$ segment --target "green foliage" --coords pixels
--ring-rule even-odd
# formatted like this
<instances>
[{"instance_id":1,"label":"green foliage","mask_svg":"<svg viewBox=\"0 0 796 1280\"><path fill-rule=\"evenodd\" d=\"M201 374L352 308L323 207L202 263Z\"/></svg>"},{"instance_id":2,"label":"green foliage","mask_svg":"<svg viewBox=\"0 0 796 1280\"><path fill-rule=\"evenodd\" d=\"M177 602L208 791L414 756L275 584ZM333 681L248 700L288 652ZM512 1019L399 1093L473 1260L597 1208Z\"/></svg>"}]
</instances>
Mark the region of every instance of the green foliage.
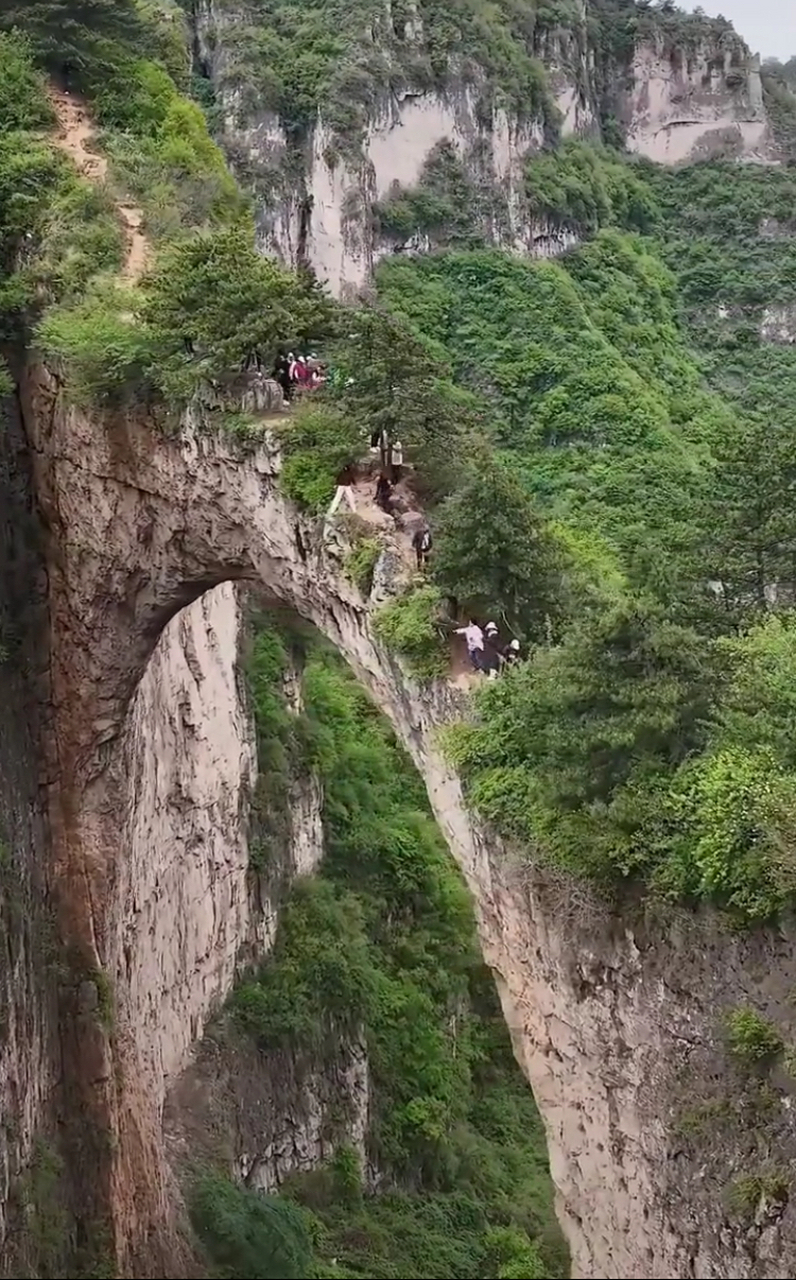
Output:
<instances>
[{"instance_id":1,"label":"green foliage","mask_svg":"<svg viewBox=\"0 0 796 1280\"><path fill-rule=\"evenodd\" d=\"M753 1065L772 1058L783 1049L783 1041L777 1030L750 1007L744 1007L733 1010L727 1017L727 1034L729 1049L733 1055L746 1065Z\"/></svg>"},{"instance_id":2,"label":"green foliage","mask_svg":"<svg viewBox=\"0 0 796 1280\"><path fill-rule=\"evenodd\" d=\"M443 605L441 593L433 583L424 583L382 605L373 617L374 634L389 648L404 657L411 672L420 680L429 680L444 674L447 668L447 645L445 639Z\"/></svg>"},{"instance_id":3,"label":"green foliage","mask_svg":"<svg viewBox=\"0 0 796 1280\"><path fill-rule=\"evenodd\" d=\"M378 271L381 295L448 369L454 385L475 395L491 416L490 438L512 476L516 504L522 492L556 555L557 644L478 696L478 722L449 735L448 749L464 774L472 802L498 826L569 869L608 882L641 875L666 895L689 901L711 900L745 923L778 915L792 904L795 889L796 771L787 728L793 681L790 614L762 622L774 584L785 602L796 579L793 442L796 425L796 362L792 347L759 346L765 304L784 305L794 276L792 175L711 164L669 173L636 163L627 170L627 190L648 214L636 221L643 237L608 226L560 263L522 263L490 250L384 262ZM435 579L492 612L495 586L511 564L530 565L521 551L490 556L491 545L515 533L507 496L491 504L484 492L455 493L435 515ZM540 160L539 191L551 193L547 212L597 226L626 218L609 204L622 164L581 144ZM448 564L446 511L458 512L458 551Z\"/></svg>"},{"instance_id":4,"label":"green foliage","mask_svg":"<svg viewBox=\"0 0 796 1280\"><path fill-rule=\"evenodd\" d=\"M301 1280L308 1275L312 1254L311 1241L304 1216L298 1208L289 1202L236 1186L222 1175L208 1174L199 1179L193 1191L189 1207L193 1226L211 1261L220 1280Z\"/></svg>"},{"instance_id":5,"label":"green foliage","mask_svg":"<svg viewBox=\"0 0 796 1280\"><path fill-rule=\"evenodd\" d=\"M552 129L557 119L543 66L535 54L544 29L577 12L570 0L565 0L554 15L546 5L529 5L520 12L507 0L488 6L477 0L466 0L454 9L438 0L421 0L415 12L400 0L389 14L374 0L344 4L339 0L315 0L309 7L292 0L249 0L236 11L237 21L224 26L225 63L223 87L238 91L244 115L265 109L276 111L289 134L301 134L313 124L320 110L342 151L358 145L367 125L387 99L392 83L410 84L416 90L444 89L462 81L476 85L483 99L483 114L490 114L493 103L501 103L524 120L541 115ZM422 39L411 34L412 20L419 20Z\"/></svg>"},{"instance_id":6,"label":"green foliage","mask_svg":"<svg viewBox=\"0 0 796 1280\"><path fill-rule=\"evenodd\" d=\"M301 716L292 714L285 705L284 684L291 669L292 656L285 640L276 630L256 625L258 615L254 615L255 633L245 660L245 671L255 724L258 761L258 773L252 808L257 834L250 850L251 868L259 874L270 873L279 866L279 858L288 838L291 782L300 775L305 756L305 724Z\"/></svg>"},{"instance_id":7,"label":"green foliage","mask_svg":"<svg viewBox=\"0 0 796 1280\"><path fill-rule=\"evenodd\" d=\"M727 1190L727 1204L731 1212L742 1219L751 1221L762 1202L768 1208L775 1206L784 1206L788 1200L791 1180L787 1170L766 1170L751 1175L747 1174L733 1180Z\"/></svg>"},{"instance_id":8,"label":"green foliage","mask_svg":"<svg viewBox=\"0 0 796 1280\"><path fill-rule=\"evenodd\" d=\"M704 428L696 422L694 442L673 418L673 392L667 382L635 367L634 340L654 305L673 321L667 333L657 328L644 335L644 347L652 346L656 333L668 343L659 356L695 384L699 372L689 359L663 290L669 285L648 272L648 254L627 248L627 239L609 231L599 240L599 268L603 281L611 273L624 322L615 342L602 330L590 287L579 285L561 263L519 261L492 250L382 263L378 278L386 299L442 350L455 379L488 403L495 424L494 434L542 516L552 516L600 535L619 550L632 583L664 595L684 591L704 567L697 554L706 490ZM634 274L627 274L628 261L638 263Z\"/></svg>"},{"instance_id":9,"label":"green foliage","mask_svg":"<svg viewBox=\"0 0 796 1280\"><path fill-rule=\"evenodd\" d=\"M151 365L152 353L147 330L135 321L135 295L130 291L110 285L94 290L76 304L50 308L38 326L37 335L38 344L45 355L66 367L68 393L74 402L84 408L101 407L119 408L140 398L147 385L147 372Z\"/></svg>"},{"instance_id":10,"label":"green foliage","mask_svg":"<svg viewBox=\"0 0 796 1280\"><path fill-rule=\"evenodd\" d=\"M143 205L147 235L156 242L181 239L189 229L237 225L246 214L246 203L226 165L223 156L208 134L207 121L199 106L184 99L163 66L136 58L128 61L117 75L105 81L97 90L96 109L99 122L106 129L103 139L117 191L135 195Z\"/></svg>"},{"instance_id":11,"label":"green foliage","mask_svg":"<svg viewBox=\"0 0 796 1280\"><path fill-rule=\"evenodd\" d=\"M346 560L345 567L346 574L365 596L369 595L372 587L374 570L382 550L382 543L376 538L361 535L356 541Z\"/></svg>"},{"instance_id":12,"label":"green foliage","mask_svg":"<svg viewBox=\"0 0 796 1280\"><path fill-rule=\"evenodd\" d=\"M407 190L394 184L386 198L373 206L371 215L381 236L388 240L406 242L414 236L429 238L434 244L459 247L474 247L489 235L492 227L506 217L507 212L498 193L486 184L478 186L469 178L456 148L444 139L427 156L417 184Z\"/></svg>"},{"instance_id":13,"label":"green foliage","mask_svg":"<svg viewBox=\"0 0 796 1280\"><path fill-rule=\"evenodd\" d=\"M542 152L528 160L525 174L526 194L530 210L554 222L575 227L584 234L609 226L644 232L648 232L658 218L654 196L647 183L635 176L628 164L592 144L569 139L558 150Z\"/></svg>"},{"instance_id":14,"label":"green foliage","mask_svg":"<svg viewBox=\"0 0 796 1280\"><path fill-rule=\"evenodd\" d=\"M284 927L280 931L272 963L267 963L255 979L237 987L230 1003L239 1022L264 1048L297 1043L318 1050L324 1045L355 1034L368 1016L376 995L368 945L358 903L351 896L338 896L331 885L319 881L298 882L284 911Z\"/></svg>"},{"instance_id":15,"label":"green foliage","mask_svg":"<svg viewBox=\"0 0 796 1280\"><path fill-rule=\"evenodd\" d=\"M143 298L143 316L152 331L160 385L170 399L185 400L202 381L218 380L242 365L249 353L258 352L269 368L286 333L317 333L330 323L331 308L319 312L296 276L256 252L254 245L242 228L233 225L170 246L159 258Z\"/></svg>"},{"instance_id":16,"label":"green foliage","mask_svg":"<svg viewBox=\"0 0 796 1280\"><path fill-rule=\"evenodd\" d=\"M117 47L140 47L145 37L145 29L135 0L35 0L31 3L15 3L11 0L0 12L0 26L6 30L18 29L27 35L38 59L53 73L60 76L68 75L74 87L85 87L97 83L103 72L114 69Z\"/></svg>"},{"instance_id":17,"label":"green foliage","mask_svg":"<svg viewBox=\"0 0 796 1280\"><path fill-rule=\"evenodd\" d=\"M316 1061L335 1061L342 1043L359 1040L367 1046L371 1085L368 1155L386 1174L389 1190L374 1196L363 1192L359 1158L343 1143L326 1169L292 1180L288 1193L313 1212L316 1260L309 1274L360 1277L476 1277L493 1275L491 1228L507 1227L522 1258L533 1257L532 1237L551 1277L567 1274L566 1258L553 1216L541 1126L530 1093L517 1072L490 978L480 962L469 898L430 816L422 784L382 718L337 656L316 643L310 650L302 686L314 762L323 783L325 854L321 877L295 886L281 919L276 947L258 975L239 987L233 1006L264 1048L284 1044ZM279 678L274 669L273 696L279 698Z\"/></svg>"},{"instance_id":18,"label":"green foliage","mask_svg":"<svg viewBox=\"0 0 796 1280\"><path fill-rule=\"evenodd\" d=\"M573 870L607 882L648 871L661 856L661 809L672 771L704 743L712 679L696 634L674 624L659 605L625 602L575 623L559 647L546 651L478 694L481 720L448 736L448 749L467 782L470 800L484 815Z\"/></svg>"},{"instance_id":19,"label":"green foliage","mask_svg":"<svg viewBox=\"0 0 796 1280\"><path fill-rule=\"evenodd\" d=\"M462 470L462 458L473 423L472 406L452 388L445 367L413 333L402 317L379 307L365 307L349 315L352 336L336 350L334 362L342 374L333 393L342 413L357 427L364 442L373 430L386 431L391 441L400 440L417 471L426 497L432 499L452 490Z\"/></svg>"},{"instance_id":20,"label":"green foliage","mask_svg":"<svg viewBox=\"0 0 796 1280\"><path fill-rule=\"evenodd\" d=\"M2 82L0 86L0 134L33 132L46 128L52 124L54 119L53 112L47 97L44 77L34 67L30 42L18 31L0 31L0 62L3 68ZM1 14L0 24L5 25Z\"/></svg>"},{"instance_id":21,"label":"green foliage","mask_svg":"<svg viewBox=\"0 0 796 1280\"><path fill-rule=\"evenodd\" d=\"M434 579L443 591L457 599L462 607L481 616L497 616L503 619L511 631L537 641L545 638L561 604L561 562L556 543L538 518L525 488L503 463L485 458L468 482L442 504L435 519Z\"/></svg>"},{"instance_id":22,"label":"green foliage","mask_svg":"<svg viewBox=\"0 0 796 1280\"><path fill-rule=\"evenodd\" d=\"M286 495L305 509L317 513L326 509L334 496L339 476L363 452L363 442L360 428L346 413L327 401L313 398L312 402L294 412L282 435L282 457L281 486Z\"/></svg>"},{"instance_id":23,"label":"green foliage","mask_svg":"<svg viewBox=\"0 0 796 1280\"><path fill-rule=\"evenodd\" d=\"M535 1246L529 1241L527 1236L511 1228L493 1228L487 1232L485 1243L489 1253L491 1266L489 1274L495 1275L500 1280L520 1280L523 1276L533 1280L542 1280L548 1275L546 1265Z\"/></svg>"}]
</instances>

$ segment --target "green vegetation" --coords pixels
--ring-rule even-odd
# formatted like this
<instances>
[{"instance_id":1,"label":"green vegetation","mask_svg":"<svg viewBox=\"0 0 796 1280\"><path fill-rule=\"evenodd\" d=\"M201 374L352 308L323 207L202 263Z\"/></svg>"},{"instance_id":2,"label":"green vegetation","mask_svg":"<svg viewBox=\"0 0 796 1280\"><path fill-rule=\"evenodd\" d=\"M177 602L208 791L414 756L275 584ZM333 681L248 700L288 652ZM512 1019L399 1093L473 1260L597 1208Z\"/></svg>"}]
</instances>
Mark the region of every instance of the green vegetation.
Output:
<instances>
[{"instance_id":1,"label":"green vegetation","mask_svg":"<svg viewBox=\"0 0 796 1280\"><path fill-rule=\"evenodd\" d=\"M646 232L656 223L658 212L654 197L647 184L633 172L625 162L603 149L570 138L555 152L544 152L532 158L526 165L526 195L530 212L573 227L581 233L592 233L604 227L614 226L633 231Z\"/></svg>"},{"instance_id":2,"label":"green vegetation","mask_svg":"<svg viewBox=\"0 0 796 1280\"><path fill-rule=\"evenodd\" d=\"M383 605L374 616L373 625L376 636L406 660L409 670L418 678L425 681L441 676L447 670L448 658L443 601L439 590L433 583L423 583Z\"/></svg>"},{"instance_id":3,"label":"green vegetation","mask_svg":"<svg viewBox=\"0 0 796 1280\"><path fill-rule=\"evenodd\" d=\"M223 38L228 55L221 87L238 91L244 115L273 110L290 136L302 136L314 122L320 109L341 151L357 146L368 123L388 101L391 89L405 87L418 91L444 88L457 79L473 85L481 96L481 111L488 115L494 105L503 104L525 120L543 115L551 132L558 121L544 69L535 52L543 32L570 18L577 21L577 6L570 0L532 2L520 12L507 0L490 5L468 0L454 8L437 0L420 0L415 8L399 0L388 12L373 0L344 4L337 0L317 0L307 7L292 0L249 0L224 15ZM411 34L419 19L422 40Z\"/></svg>"},{"instance_id":4,"label":"green vegetation","mask_svg":"<svg viewBox=\"0 0 796 1280\"><path fill-rule=\"evenodd\" d=\"M290 274L255 253L252 215L209 132L201 108L185 98L188 62L181 16L166 6L87 0L83 3L22 5L0 19L4 85L0 95L0 324L6 340L21 341L33 328L44 353L60 362L68 395L82 407L117 408L137 403L177 411L192 397L212 386L210 422L220 426L219 413L240 410L233 379L254 352L268 368L286 335L307 344L332 330L334 308L309 273ZM96 140L108 163L108 178L97 184L82 179L44 133L53 124L53 110L37 64L84 93L100 131ZM156 256L149 275L136 285L115 283L125 255L125 238L117 207L133 199L142 205L144 231ZM20 32L1 30L18 22Z\"/></svg>"},{"instance_id":5,"label":"green vegetation","mask_svg":"<svg viewBox=\"0 0 796 1280\"><path fill-rule=\"evenodd\" d=\"M492 184L485 182L477 184L467 175L461 158L451 142L443 140L427 155L419 180L414 187L407 189L394 186L387 197L373 206L372 215L379 235L388 241L405 242L414 236L427 237L433 244L451 247L476 247L489 236L492 228L506 224L508 216L505 200Z\"/></svg>"},{"instance_id":6,"label":"green vegetation","mask_svg":"<svg viewBox=\"0 0 796 1280\"><path fill-rule=\"evenodd\" d=\"M748 1007L743 1007L732 1011L727 1017L727 1030L729 1047L734 1056L747 1065L753 1065L772 1058L783 1049L783 1041L777 1030L754 1010Z\"/></svg>"},{"instance_id":7,"label":"green vegetation","mask_svg":"<svg viewBox=\"0 0 796 1280\"><path fill-rule=\"evenodd\" d=\"M282 438L283 459L281 485L285 494L302 507L317 514L325 510L334 496L339 475L362 450L362 436L358 425L343 411L325 402L314 401L293 414Z\"/></svg>"},{"instance_id":8,"label":"green vegetation","mask_svg":"<svg viewBox=\"0 0 796 1280\"><path fill-rule=\"evenodd\" d=\"M784 1207L788 1199L791 1179L786 1171L774 1170L737 1177L727 1188L727 1201L730 1211L739 1218L751 1221L762 1202L770 1208L774 1205Z\"/></svg>"},{"instance_id":9,"label":"green vegetation","mask_svg":"<svg viewBox=\"0 0 796 1280\"><path fill-rule=\"evenodd\" d=\"M382 545L378 538L367 535L368 525L363 529L354 525L356 517L351 516L349 520L349 529L354 537L354 544L346 560L345 571L350 580L358 587L364 596L369 595L373 584L374 571L382 549Z\"/></svg>"},{"instance_id":10,"label":"green vegetation","mask_svg":"<svg viewBox=\"0 0 796 1280\"><path fill-rule=\"evenodd\" d=\"M286 1200L280 1200L237 1187L221 1176L205 1175L195 1185L190 1203L191 1218L198 1237L213 1261L216 1280L234 1280L239 1277L249 1280L303 1280L311 1274L312 1247L304 1217L299 1209Z\"/></svg>"},{"instance_id":11,"label":"green vegetation","mask_svg":"<svg viewBox=\"0 0 796 1280\"><path fill-rule=\"evenodd\" d=\"M448 735L448 748L466 783L471 803L503 831L608 890L624 879L641 879L660 894L690 902L710 899L744 922L779 914L793 902L796 763L784 729L796 643L790 611L766 617L773 584L786 604L796 576L792 472L796 360L791 346L759 345L765 306L785 306L793 273L792 180L787 171L753 172L712 164L664 174L578 143L532 162L528 172L549 217L598 230L592 240L560 262L522 263L484 249L381 264L380 296L433 352L455 388L468 392L502 470L484 459L455 477L434 517L436 586L540 644L532 663L477 694L478 721ZM394 605L396 623L412 602Z\"/></svg>"},{"instance_id":12,"label":"green vegetation","mask_svg":"<svg viewBox=\"0 0 796 1280\"><path fill-rule=\"evenodd\" d=\"M336 1062L342 1044L365 1043L372 1082L367 1157L387 1179L385 1188L373 1195L364 1184L361 1166L340 1129L338 1153L326 1169L292 1180L286 1194L304 1209L316 1257L309 1276L381 1277L565 1276L568 1264L552 1213L541 1126L532 1099L513 1061L490 977L480 961L470 901L427 809L422 783L382 719L339 659L323 645L258 629L254 652L261 655L253 690L260 751L278 759L285 736L281 681L291 647L307 651L303 678L305 765L311 762L323 780L326 853L320 876L294 885L283 911L275 950L258 972L238 987L231 1001L231 1014L264 1051L285 1046L319 1064ZM213 1238L231 1242L224 1258L236 1260L227 1275L272 1274L244 1269L243 1243L250 1240L246 1194L229 1188L223 1195L220 1225L209 1206L203 1234L215 1261L224 1261Z\"/></svg>"}]
</instances>

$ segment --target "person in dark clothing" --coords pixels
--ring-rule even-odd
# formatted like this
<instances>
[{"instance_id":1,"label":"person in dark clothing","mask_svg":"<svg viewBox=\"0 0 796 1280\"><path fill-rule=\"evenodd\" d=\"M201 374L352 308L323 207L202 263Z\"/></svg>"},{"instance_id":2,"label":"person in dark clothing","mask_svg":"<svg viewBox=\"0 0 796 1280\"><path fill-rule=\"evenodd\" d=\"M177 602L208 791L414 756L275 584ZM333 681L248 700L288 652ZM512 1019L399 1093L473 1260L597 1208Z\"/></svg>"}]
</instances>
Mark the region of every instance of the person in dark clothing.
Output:
<instances>
[{"instance_id":1,"label":"person in dark clothing","mask_svg":"<svg viewBox=\"0 0 796 1280\"><path fill-rule=\"evenodd\" d=\"M520 643L518 639L513 639L503 648L502 653L503 662L508 666L516 664L520 659Z\"/></svg>"},{"instance_id":2,"label":"person in dark clothing","mask_svg":"<svg viewBox=\"0 0 796 1280\"><path fill-rule=\"evenodd\" d=\"M422 571L426 566L432 547L432 539L429 527L426 525L418 529L415 533L412 540L412 546L415 551L418 571Z\"/></svg>"},{"instance_id":3,"label":"person in dark clothing","mask_svg":"<svg viewBox=\"0 0 796 1280\"><path fill-rule=\"evenodd\" d=\"M290 362L284 352L280 351L275 363L273 376L282 389L284 399L289 402L292 398L293 392L293 385L290 376Z\"/></svg>"},{"instance_id":4,"label":"person in dark clothing","mask_svg":"<svg viewBox=\"0 0 796 1280\"><path fill-rule=\"evenodd\" d=\"M387 514L390 514L392 487L387 477L382 472L378 479L375 492L375 501L377 506Z\"/></svg>"},{"instance_id":5,"label":"person in dark clothing","mask_svg":"<svg viewBox=\"0 0 796 1280\"><path fill-rule=\"evenodd\" d=\"M494 622L488 622L484 630L484 668L492 679L496 678L503 662L502 646L500 644L498 629Z\"/></svg>"}]
</instances>

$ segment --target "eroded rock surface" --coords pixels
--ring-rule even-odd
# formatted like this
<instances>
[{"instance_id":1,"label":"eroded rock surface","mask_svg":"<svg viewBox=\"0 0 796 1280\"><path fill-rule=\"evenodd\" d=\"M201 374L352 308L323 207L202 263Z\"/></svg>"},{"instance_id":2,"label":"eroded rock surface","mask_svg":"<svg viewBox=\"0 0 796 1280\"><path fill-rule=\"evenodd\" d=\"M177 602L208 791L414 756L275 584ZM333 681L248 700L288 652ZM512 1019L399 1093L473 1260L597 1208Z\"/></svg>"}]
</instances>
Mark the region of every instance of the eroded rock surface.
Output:
<instances>
[{"instance_id":1,"label":"eroded rock surface","mask_svg":"<svg viewBox=\"0 0 796 1280\"><path fill-rule=\"evenodd\" d=\"M796 987L796 960L791 936L759 936L754 943L728 939L714 922L622 923L574 885L552 878L478 827L467 813L458 781L440 755L437 728L463 708L456 690L422 690L376 642L370 625L370 606L341 572L345 546L330 532L301 519L278 492L279 457L269 444L245 458L233 444L190 432L166 439L141 421L101 425L64 410L53 382L41 374L32 388L39 486L58 553L50 568L56 743L62 771L52 813L60 927L77 952L84 976L102 971L115 977L115 1022L109 1026L89 1000L69 1010L79 1035L66 1043L66 1088L88 1125L114 1137L98 1149L88 1197L107 1185L119 1256L125 1269L146 1275L170 1212L157 1094L146 1071L135 1026L152 979L142 945L126 957L124 928L135 839L126 841L124 821L130 805L129 730L134 694L164 626L180 607L227 579L259 583L271 598L311 621L335 643L385 713L425 779L435 814L472 891L485 958L497 975L504 1013L547 1127L559 1212L573 1248L573 1275L581 1277L782 1276L796 1265L790 1203L754 1203L750 1222L728 1207L727 1189L735 1179L789 1164L794 1157L790 1094L745 1083L727 1059L722 1018L727 1009L748 1001L776 1021L786 1042L796 1037L796 1020L785 995ZM721 1105L737 1097L747 1111L728 1122Z\"/></svg>"}]
</instances>

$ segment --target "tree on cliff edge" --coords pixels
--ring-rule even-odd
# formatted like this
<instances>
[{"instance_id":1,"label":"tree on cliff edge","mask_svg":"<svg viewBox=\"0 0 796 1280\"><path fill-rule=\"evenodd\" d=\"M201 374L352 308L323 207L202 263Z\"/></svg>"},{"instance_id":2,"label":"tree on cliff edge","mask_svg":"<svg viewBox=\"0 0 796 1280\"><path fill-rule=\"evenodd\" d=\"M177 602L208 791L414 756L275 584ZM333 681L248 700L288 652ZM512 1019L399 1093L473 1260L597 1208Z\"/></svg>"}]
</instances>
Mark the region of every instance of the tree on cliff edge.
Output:
<instances>
[{"instance_id":1,"label":"tree on cliff edge","mask_svg":"<svg viewBox=\"0 0 796 1280\"><path fill-rule=\"evenodd\" d=\"M83 87L88 76L96 81L102 65L114 60L110 56L113 45L122 45L129 50L142 47L144 28L134 0L43 0L39 3L25 3L21 0L0 0L0 29L10 30L16 28L28 35L37 59L58 77L69 79L71 87Z\"/></svg>"}]
</instances>

